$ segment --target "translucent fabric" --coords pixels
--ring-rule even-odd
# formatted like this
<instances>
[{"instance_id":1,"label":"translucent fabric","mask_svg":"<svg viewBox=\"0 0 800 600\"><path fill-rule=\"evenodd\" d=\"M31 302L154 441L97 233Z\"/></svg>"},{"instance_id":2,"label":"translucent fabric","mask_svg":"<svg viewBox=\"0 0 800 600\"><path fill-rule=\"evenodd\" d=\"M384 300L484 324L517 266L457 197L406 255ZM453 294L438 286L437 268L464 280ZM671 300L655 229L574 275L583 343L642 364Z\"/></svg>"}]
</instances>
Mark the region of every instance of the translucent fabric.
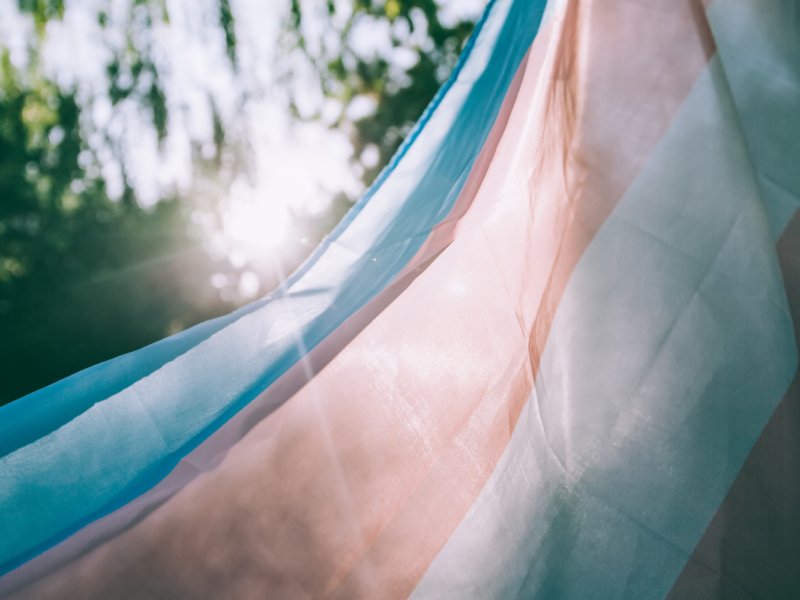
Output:
<instances>
[{"instance_id":1,"label":"translucent fabric","mask_svg":"<svg viewBox=\"0 0 800 600\"><path fill-rule=\"evenodd\" d=\"M304 266L273 295L227 317L203 325L141 351L103 364L0 409L0 441L4 471L10 478L0 502L0 529L11 533L0 540L0 573L9 571L87 525L134 501L150 505L184 485L195 469L195 459L179 462L269 387L268 398L258 406L262 414L278 406L309 379L309 362L321 363L359 330L363 313L335 336L329 335L379 294L401 280L397 275L419 266L410 262L435 227L445 221L469 177L502 106L515 73L534 36L544 8L544 2L495 0L486 12L451 79L385 173ZM29 469L25 479L36 482L32 487L12 485L17 468ZM141 497L160 483L164 483L151 500ZM323 339L328 345L314 357L308 357ZM179 466L175 482L164 479ZM126 516L114 529L127 526Z\"/></svg>"},{"instance_id":2,"label":"translucent fabric","mask_svg":"<svg viewBox=\"0 0 800 600\"><path fill-rule=\"evenodd\" d=\"M11 440L0 463L1 596L17 598L534 598L539 599L800 598L800 487L796 484L800 423L795 327L800 317L800 239L797 108L800 104L800 19L792 0L579 0L545 3L497 1L490 4L460 67L393 165L315 255L278 293L230 318L52 386L0 412Z\"/></svg>"}]
</instances>

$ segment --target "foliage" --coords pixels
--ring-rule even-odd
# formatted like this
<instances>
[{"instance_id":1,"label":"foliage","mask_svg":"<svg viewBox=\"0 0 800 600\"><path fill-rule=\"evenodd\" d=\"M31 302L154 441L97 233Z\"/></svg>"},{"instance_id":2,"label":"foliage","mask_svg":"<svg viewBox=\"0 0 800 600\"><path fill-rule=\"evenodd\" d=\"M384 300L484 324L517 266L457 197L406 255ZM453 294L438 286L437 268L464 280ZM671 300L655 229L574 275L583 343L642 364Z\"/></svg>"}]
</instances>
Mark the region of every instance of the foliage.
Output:
<instances>
[{"instance_id":1,"label":"foliage","mask_svg":"<svg viewBox=\"0 0 800 600\"><path fill-rule=\"evenodd\" d=\"M449 76L474 26L473 20L459 21L451 26L444 25L439 17L440 6L433 0L355 0L346 6L346 16L342 19L335 2L327 0L328 29L338 33L338 44L321 44L318 50L312 50L303 33L303 9L300 0L292 0L290 27L297 35L295 43L308 54L318 74L325 96L336 99L346 106L355 99L371 99L376 107L373 113L355 120L351 135L356 155L360 157L367 148L377 148L379 158L366 166L363 178L368 185L388 162L440 87ZM365 54L352 46L352 36L359 26L369 28L377 26L388 21L391 47L405 52ZM391 60L393 54L400 54L409 67ZM344 112L334 126L342 126L347 119Z\"/></svg>"},{"instance_id":2,"label":"foliage","mask_svg":"<svg viewBox=\"0 0 800 600\"><path fill-rule=\"evenodd\" d=\"M129 190L118 203L108 200L99 174L83 166L86 149L81 138L79 124L80 109L73 95L36 76L26 84L9 62L7 51L2 58L3 80L0 95L0 283L0 360L4 375L0 402L6 402L93 364L136 349L195 322L226 312L230 307L203 291L213 267L199 243L191 238L177 200L166 199L149 212L138 207Z\"/></svg>"}]
</instances>

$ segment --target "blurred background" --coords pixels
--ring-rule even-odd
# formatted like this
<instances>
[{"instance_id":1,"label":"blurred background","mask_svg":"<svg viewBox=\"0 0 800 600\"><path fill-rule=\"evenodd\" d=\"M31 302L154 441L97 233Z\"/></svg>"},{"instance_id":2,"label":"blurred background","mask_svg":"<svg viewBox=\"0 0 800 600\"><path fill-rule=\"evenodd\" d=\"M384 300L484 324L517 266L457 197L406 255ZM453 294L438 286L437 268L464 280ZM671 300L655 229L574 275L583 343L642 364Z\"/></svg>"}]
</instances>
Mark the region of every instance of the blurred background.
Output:
<instances>
[{"instance_id":1,"label":"blurred background","mask_svg":"<svg viewBox=\"0 0 800 600\"><path fill-rule=\"evenodd\" d=\"M271 291L306 258L383 168L452 69L487 0L0 0L0 397L1 405L92 365L138 348L234 309Z\"/></svg>"}]
</instances>

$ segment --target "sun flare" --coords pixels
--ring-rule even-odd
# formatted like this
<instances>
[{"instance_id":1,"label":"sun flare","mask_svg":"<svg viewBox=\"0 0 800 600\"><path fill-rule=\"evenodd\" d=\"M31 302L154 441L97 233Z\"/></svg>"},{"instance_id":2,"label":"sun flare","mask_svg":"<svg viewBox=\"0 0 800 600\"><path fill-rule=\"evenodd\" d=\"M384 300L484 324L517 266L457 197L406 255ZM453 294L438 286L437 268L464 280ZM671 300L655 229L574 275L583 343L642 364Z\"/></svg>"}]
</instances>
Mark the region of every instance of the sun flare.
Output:
<instances>
[{"instance_id":1,"label":"sun flare","mask_svg":"<svg viewBox=\"0 0 800 600\"><path fill-rule=\"evenodd\" d=\"M251 203L234 203L223 217L223 229L226 236L235 244L241 246L250 253L257 253L273 250L280 246L286 239L289 227L291 223L291 217L286 208L277 203L264 201Z\"/></svg>"}]
</instances>

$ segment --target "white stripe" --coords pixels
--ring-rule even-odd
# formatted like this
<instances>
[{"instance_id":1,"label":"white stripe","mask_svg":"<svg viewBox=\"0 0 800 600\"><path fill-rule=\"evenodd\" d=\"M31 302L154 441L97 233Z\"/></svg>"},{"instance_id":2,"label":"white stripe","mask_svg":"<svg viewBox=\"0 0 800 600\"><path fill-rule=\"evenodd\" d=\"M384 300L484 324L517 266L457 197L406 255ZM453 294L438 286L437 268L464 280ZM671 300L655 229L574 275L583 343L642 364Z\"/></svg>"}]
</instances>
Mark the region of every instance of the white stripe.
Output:
<instances>
[{"instance_id":1,"label":"white stripe","mask_svg":"<svg viewBox=\"0 0 800 600\"><path fill-rule=\"evenodd\" d=\"M660 600L666 595L728 489L757 436L787 388L797 363L792 328L770 232L720 63L715 57L701 76L655 152L578 263L556 313L531 399L495 472L470 511L411 596L415 600L439 598L613 599Z\"/></svg>"}]
</instances>

